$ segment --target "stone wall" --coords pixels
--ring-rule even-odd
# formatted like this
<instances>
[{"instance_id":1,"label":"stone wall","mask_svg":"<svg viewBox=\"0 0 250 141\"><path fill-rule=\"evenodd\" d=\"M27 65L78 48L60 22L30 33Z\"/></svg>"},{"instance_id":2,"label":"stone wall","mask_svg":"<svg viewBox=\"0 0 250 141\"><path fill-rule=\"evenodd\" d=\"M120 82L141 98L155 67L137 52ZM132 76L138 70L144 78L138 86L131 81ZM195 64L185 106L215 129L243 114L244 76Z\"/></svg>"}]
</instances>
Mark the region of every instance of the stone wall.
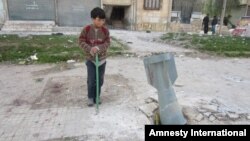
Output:
<instances>
[{"instance_id":1,"label":"stone wall","mask_svg":"<svg viewBox=\"0 0 250 141\"><path fill-rule=\"evenodd\" d=\"M11 32L23 32L27 31L32 32L52 32L53 27L55 26L55 22L53 21L6 21L3 27L2 26L2 31Z\"/></svg>"},{"instance_id":2,"label":"stone wall","mask_svg":"<svg viewBox=\"0 0 250 141\"><path fill-rule=\"evenodd\" d=\"M202 29L203 31L202 26L202 20L195 20L190 24L184 24L177 22L171 22L168 27L167 30L169 32L175 32L173 33L180 32L190 32L199 33Z\"/></svg>"},{"instance_id":3,"label":"stone wall","mask_svg":"<svg viewBox=\"0 0 250 141\"><path fill-rule=\"evenodd\" d=\"M201 31L202 29L203 31L202 24L202 19L196 19L192 21L191 24L192 28L192 32L197 32L197 33Z\"/></svg>"},{"instance_id":4,"label":"stone wall","mask_svg":"<svg viewBox=\"0 0 250 141\"><path fill-rule=\"evenodd\" d=\"M170 12L172 7L171 2L171 0L162 0L161 2L161 6L160 10L145 10L144 7L144 0L137 0L137 9L136 20L137 22L136 26L137 30L144 30L161 31L165 31L167 30L167 26L170 19L171 14Z\"/></svg>"}]
</instances>

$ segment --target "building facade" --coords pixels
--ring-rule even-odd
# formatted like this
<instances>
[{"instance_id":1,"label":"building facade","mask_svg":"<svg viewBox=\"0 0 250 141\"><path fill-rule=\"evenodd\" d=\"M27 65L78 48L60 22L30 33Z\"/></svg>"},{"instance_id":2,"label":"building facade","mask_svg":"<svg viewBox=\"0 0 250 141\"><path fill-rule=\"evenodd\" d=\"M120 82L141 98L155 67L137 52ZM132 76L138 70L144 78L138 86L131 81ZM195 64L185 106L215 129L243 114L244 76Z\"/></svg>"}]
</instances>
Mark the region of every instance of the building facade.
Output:
<instances>
[{"instance_id":1,"label":"building facade","mask_svg":"<svg viewBox=\"0 0 250 141\"><path fill-rule=\"evenodd\" d=\"M171 16L172 0L103 0L102 3L103 7L106 12L107 18L107 23L112 27L117 28L121 28L135 30L145 30L162 31L166 31L167 29L167 23L171 21Z\"/></svg>"},{"instance_id":2,"label":"building facade","mask_svg":"<svg viewBox=\"0 0 250 141\"><path fill-rule=\"evenodd\" d=\"M233 22L231 23L237 24L238 24L238 23L241 18L241 17L246 16L250 16L250 0L240 0L240 4L238 8L234 9L233 8L230 14L232 15L231 21Z\"/></svg>"},{"instance_id":3,"label":"building facade","mask_svg":"<svg viewBox=\"0 0 250 141\"><path fill-rule=\"evenodd\" d=\"M115 27L136 30L142 30L165 31L170 31L174 28L178 29L176 26L176 21L178 21L182 24L188 24L192 23L196 19L200 20L203 16L202 11L204 0L184 0L186 1L180 0L103 0L102 4L108 16L108 22L111 27ZM185 25L184 29L187 26Z\"/></svg>"},{"instance_id":4,"label":"building facade","mask_svg":"<svg viewBox=\"0 0 250 141\"><path fill-rule=\"evenodd\" d=\"M119 28L131 30L143 30L162 31L166 31L168 23L171 19L172 0L71 0L73 1L65 0L0 0L0 23L4 23L4 21L54 21L57 26L64 27L80 27L85 25L91 22L90 15L90 10L95 7L101 7L105 10L107 17L107 24L112 28Z\"/></svg>"},{"instance_id":5,"label":"building facade","mask_svg":"<svg viewBox=\"0 0 250 141\"><path fill-rule=\"evenodd\" d=\"M178 4L178 0L71 0L73 1L65 0L0 0L0 24L6 21L54 21L56 26L63 27L81 27L87 24L91 23L90 12L94 7L102 7L107 15L107 25L111 28L117 28L131 30L136 30L167 31L171 31L171 22L173 22L173 15L180 12L182 17L182 22L191 17L196 14L186 14L185 9L180 9L181 5ZM201 12L200 9L195 11L198 16ZM197 9L195 6L193 10ZM181 1L182 5L184 3Z\"/></svg>"}]
</instances>

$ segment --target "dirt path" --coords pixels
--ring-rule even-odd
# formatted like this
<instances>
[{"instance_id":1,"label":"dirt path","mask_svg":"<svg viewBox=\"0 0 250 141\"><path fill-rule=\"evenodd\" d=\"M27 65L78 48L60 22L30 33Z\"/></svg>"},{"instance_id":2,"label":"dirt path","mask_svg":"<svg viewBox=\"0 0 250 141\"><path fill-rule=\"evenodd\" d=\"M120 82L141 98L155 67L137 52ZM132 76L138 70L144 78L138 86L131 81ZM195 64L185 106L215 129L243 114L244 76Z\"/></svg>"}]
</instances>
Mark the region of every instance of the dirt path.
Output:
<instances>
[{"instance_id":1,"label":"dirt path","mask_svg":"<svg viewBox=\"0 0 250 141\"><path fill-rule=\"evenodd\" d=\"M127 31L117 30L113 30L112 32L111 30L111 35L127 44L131 47L130 50L131 52L135 53L139 56L143 56L148 55L152 53L168 52L172 52L178 54L182 53L186 53L195 52L194 50L189 50L181 48L177 48L166 44L155 42L154 43L155 39L161 38L159 37L164 33L157 32L147 33L143 32Z\"/></svg>"},{"instance_id":2,"label":"dirt path","mask_svg":"<svg viewBox=\"0 0 250 141\"><path fill-rule=\"evenodd\" d=\"M151 33L123 31L111 31L111 35L128 42L132 52L136 52L140 57L117 57L108 59L105 81L102 94L103 103L100 108L100 113L95 116L95 109L86 107L86 67L83 62L74 64L73 68L66 65L31 65L27 66L21 65L12 65L0 64L0 140L41 140L58 141L64 138L71 140L85 140L90 141L94 140L107 141L114 140L119 141L144 140L144 125L150 123L150 119L148 119L144 112L150 111L155 104L149 97L157 99L157 91L148 85L144 68L142 56L155 52L177 52L175 59L178 75L177 81L174 88L180 105L183 107L184 114L187 116L189 124L225 124L250 123L250 86L249 88L250 80L250 59L234 59L208 58L204 59L194 56L190 57L185 55L188 52L195 52L188 50L182 49L159 43L153 42L153 38L159 37L161 33Z\"/></svg>"}]
</instances>

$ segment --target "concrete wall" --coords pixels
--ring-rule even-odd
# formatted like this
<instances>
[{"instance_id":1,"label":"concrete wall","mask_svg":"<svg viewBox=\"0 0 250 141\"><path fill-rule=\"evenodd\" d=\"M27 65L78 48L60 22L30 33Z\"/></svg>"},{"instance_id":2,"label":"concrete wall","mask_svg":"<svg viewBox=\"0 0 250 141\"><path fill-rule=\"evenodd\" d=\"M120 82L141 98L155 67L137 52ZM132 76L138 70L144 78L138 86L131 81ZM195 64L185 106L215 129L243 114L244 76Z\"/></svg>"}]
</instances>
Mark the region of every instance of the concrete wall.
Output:
<instances>
[{"instance_id":1,"label":"concrete wall","mask_svg":"<svg viewBox=\"0 0 250 141\"><path fill-rule=\"evenodd\" d=\"M169 25L168 31L171 32L175 33L184 32L191 32L200 33L198 32L202 31L202 21L200 20L193 20L195 21L191 22L191 24L183 24L179 22L171 22Z\"/></svg>"},{"instance_id":2,"label":"concrete wall","mask_svg":"<svg viewBox=\"0 0 250 141\"><path fill-rule=\"evenodd\" d=\"M239 21L241 17L245 15L246 10L246 6L241 6L241 7L237 9L233 9L231 12L232 17L231 18L231 22L236 25L238 21Z\"/></svg>"},{"instance_id":3,"label":"concrete wall","mask_svg":"<svg viewBox=\"0 0 250 141\"><path fill-rule=\"evenodd\" d=\"M1 28L5 20L5 13L3 0L0 0L0 28Z\"/></svg>"},{"instance_id":4,"label":"concrete wall","mask_svg":"<svg viewBox=\"0 0 250 141\"><path fill-rule=\"evenodd\" d=\"M161 6L160 10L145 10L144 7L144 0L137 0L137 4L136 21L136 29L139 30L143 30L162 31L166 31L168 27L168 23L170 20L172 5L172 0L162 0L161 2Z\"/></svg>"},{"instance_id":5,"label":"concrete wall","mask_svg":"<svg viewBox=\"0 0 250 141\"><path fill-rule=\"evenodd\" d=\"M104 10L106 14L106 23L107 25L111 25L111 21L110 20L113 8L112 6L108 5L103 6L102 4L102 7Z\"/></svg>"},{"instance_id":6,"label":"concrete wall","mask_svg":"<svg viewBox=\"0 0 250 141\"><path fill-rule=\"evenodd\" d=\"M132 29L132 26L131 28L133 21L133 12L132 14L133 10L132 12L132 6L129 6L129 7L125 9L125 15L124 19L126 20L125 23L126 27L127 25L126 29Z\"/></svg>"},{"instance_id":7,"label":"concrete wall","mask_svg":"<svg viewBox=\"0 0 250 141\"><path fill-rule=\"evenodd\" d=\"M240 0L240 4L242 5L246 5L248 3L249 6L250 4L250 0Z\"/></svg>"}]
</instances>

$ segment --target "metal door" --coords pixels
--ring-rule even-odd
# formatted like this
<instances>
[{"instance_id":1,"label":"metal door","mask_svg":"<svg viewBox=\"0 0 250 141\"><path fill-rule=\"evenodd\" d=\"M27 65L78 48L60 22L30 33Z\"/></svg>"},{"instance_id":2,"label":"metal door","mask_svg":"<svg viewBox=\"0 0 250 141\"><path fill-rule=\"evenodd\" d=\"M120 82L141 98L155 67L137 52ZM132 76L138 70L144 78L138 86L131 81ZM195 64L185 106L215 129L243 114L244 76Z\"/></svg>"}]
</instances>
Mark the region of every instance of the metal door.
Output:
<instances>
[{"instance_id":1,"label":"metal door","mask_svg":"<svg viewBox=\"0 0 250 141\"><path fill-rule=\"evenodd\" d=\"M55 20L55 1L53 0L7 0L8 3L9 17L10 20Z\"/></svg>"},{"instance_id":2,"label":"metal door","mask_svg":"<svg viewBox=\"0 0 250 141\"><path fill-rule=\"evenodd\" d=\"M59 0L57 1L58 23L56 23L60 26L66 26L81 27L90 23L91 23L90 11L95 7L100 7L101 3L100 0Z\"/></svg>"}]
</instances>

